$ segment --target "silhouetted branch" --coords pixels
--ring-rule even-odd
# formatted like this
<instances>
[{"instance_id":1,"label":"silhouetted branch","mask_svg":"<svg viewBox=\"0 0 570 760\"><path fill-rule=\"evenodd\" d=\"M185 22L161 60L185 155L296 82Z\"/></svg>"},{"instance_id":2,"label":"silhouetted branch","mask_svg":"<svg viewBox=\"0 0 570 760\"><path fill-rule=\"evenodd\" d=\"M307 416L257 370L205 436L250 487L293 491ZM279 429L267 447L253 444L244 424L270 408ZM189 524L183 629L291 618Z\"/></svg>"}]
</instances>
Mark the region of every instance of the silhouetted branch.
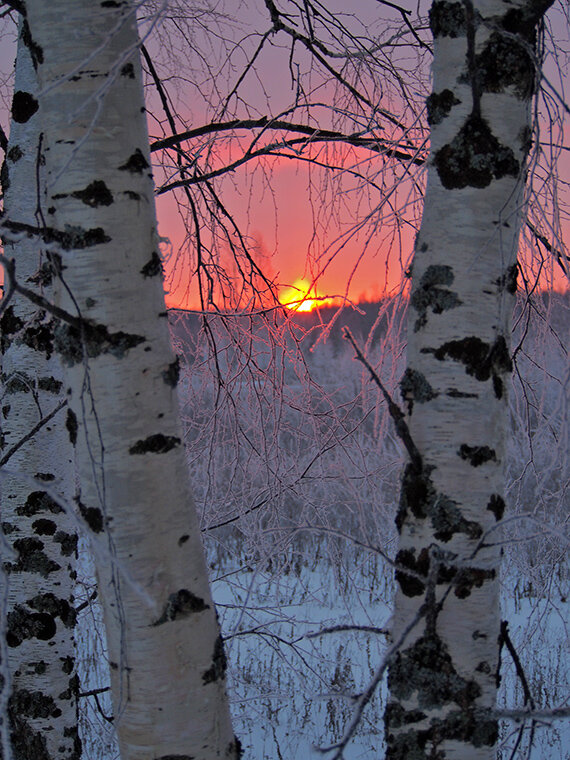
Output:
<instances>
[{"instance_id":1,"label":"silhouetted branch","mask_svg":"<svg viewBox=\"0 0 570 760\"><path fill-rule=\"evenodd\" d=\"M368 370L372 378L379 388L383 395L388 405L389 412L394 422L397 435L402 440L414 467L421 471L423 465L421 455L412 438L407 424L405 420L405 416L401 409L393 400L374 369L370 364L360 349L349 330L346 326L343 331L343 337L350 342L356 352L356 357Z\"/></svg>"}]
</instances>

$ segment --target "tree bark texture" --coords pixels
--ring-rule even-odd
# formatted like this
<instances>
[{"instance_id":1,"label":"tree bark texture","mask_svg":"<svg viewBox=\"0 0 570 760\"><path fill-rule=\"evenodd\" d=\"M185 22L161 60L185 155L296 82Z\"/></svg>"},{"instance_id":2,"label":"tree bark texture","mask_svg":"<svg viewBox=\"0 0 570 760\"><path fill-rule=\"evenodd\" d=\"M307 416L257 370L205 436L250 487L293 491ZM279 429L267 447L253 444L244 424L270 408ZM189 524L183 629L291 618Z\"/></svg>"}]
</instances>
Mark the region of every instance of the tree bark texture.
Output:
<instances>
[{"instance_id":1,"label":"tree bark texture","mask_svg":"<svg viewBox=\"0 0 570 760\"><path fill-rule=\"evenodd\" d=\"M13 760L79 759L81 751L77 725L78 682L75 665L74 632L75 619L74 598L77 550L76 522L59 505L54 497L72 498L74 485L73 454L64 425L65 415L61 366L49 347L53 338L48 315L21 295L15 294L0 320L2 359L2 449L3 471L1 479L2 560L6 587L3 591L6 601L6 650L11 683L7 705L10 749ZM4 196L4 223L34 226L38 224L35 212L42 189L41 134L37 95L37 78L27 44L27 25L20 24L10 136L2 177ZM7 231L4 240L4 256L15 259L17 281L50 294L50 264L38 238L21 232L14 235ZM6 744L0 754L8 754Z\"/></svg>"},{"instance_id":2,"label":"tree bark texture","mask_svg":"<svg viewBox=\"0 0 570 760\"><path fill-rule=\"evenodd\" d=\"M503 515L505 440L508 423L508 393L511 364L509 343L511 314L517 278L517 243L524 206L525 165L532 138L531 105L537 82L537 28L552 0L463 0L456 2L436 0L430 10L430 24L434 39L433 90L427 102L431 136L431 154L421 230L416 241L409 315L407 368L401 382L410 433L417 450L404 471L397 525L400 532L394 641L417 619L389 670L390 697L385 716L388 760L448 759L487 760L495 756L498 728L494 713L497 684L499 624L499 535L494 528Z\"/></svg>"},{"instance_id":3,"label":"tree bark texture","mask_svg":"<svg viewBox=\"0 0 570 760\"><path fill-rule=\"evenodd\" d=\"M189 486L176 395L178 364L170 345L162 285L134 3L127 1L94 3L90 0L28 0L28 17L41 86L40 109L44 134L48 192L41 234L59 265L59 305L66 313L56 321L54 348L68 368L66 383L70 412L67 429L77 457L81 486L77 507L91 533L107 630L116 726L122 760L204 760L239 757L239 744L232 732L226 693L224 649L210 592L197 519Z\"/></svg>"}]
</instances>

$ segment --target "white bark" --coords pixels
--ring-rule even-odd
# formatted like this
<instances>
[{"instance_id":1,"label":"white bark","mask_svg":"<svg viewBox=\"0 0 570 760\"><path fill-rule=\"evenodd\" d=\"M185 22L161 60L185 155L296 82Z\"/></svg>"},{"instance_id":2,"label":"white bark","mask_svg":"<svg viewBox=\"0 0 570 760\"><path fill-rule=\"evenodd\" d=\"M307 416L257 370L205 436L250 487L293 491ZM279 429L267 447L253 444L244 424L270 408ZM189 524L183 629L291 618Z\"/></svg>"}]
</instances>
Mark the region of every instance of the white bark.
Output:
<instances>
[{"instance_id":1,"label":"white bark","mask_svg":"<svg viewBox=\"0 0 570 760\"><path fill-rule=\"evenodd\" d=\"M72 452L64 425L65 409L62 405L62 369L56 358L47 359L43 350L52 338L48 322L35 305L16 294L2 316L2 410L3 444L1 456L6 468L0 480L3 545L7 588L6 643L11 681L7 708L12 759L22 760L78 759L81 751L77 728L77 703L78 683L75 665L74 634L75 615L74 598L77 539L72 518L61 509L45 491L46 487L64 497L71 497L74 483ZM41 189L40 128L37 107L37 78L25 40L25 26L19 35L10 139L3 174L5 222L35 226L39 184ZM4 250L6 257L15 259L17 279L27 286L40 275L44 296L49 292L49 264L37 238L5 233ZM59 412L19 448L18 444L59 406Z\"/></svg>"},{"instance_id":2,"label":"white bark","mask_svg":"<svg viewBox=\"0 0 570 760\"><path fill-rule=\"evenodd\" d=\"M43 58L39 71L43 94L40 100L45 135L48 194L45 234L62 260L61 305L73 317L58 324L56 349L69 366L68 391L74 418L69 432L76 441L81 481L81 510L98 540L104 542L108 553L98 553L98 574L107 627L117 730L123 760L236 758L240 748L232 733L225 689L225 660L211 595L187 473L176 399L177 364L170 347L161 280L139 61L134 2L94 3L90 0L29 0L27 5L33 41Z\"/></svg>"},{"instance_id":3,"label":"white bark","mask_svg":"<svg viewBox=\"0 0 570 760\"><path fill-rule=\"evenodd\" d=\"M432 133L430 165L421 230L416 242L408 336L408 366L401 385L408 412L408 427L419 454L404 473L398 524L401 531L397 562L412 572L397 571L398 589L394 622L395 641L422 607L422 618L406 640L389 674L391 696L386 715L387 759L456 758L463 760L489 760L494 757L498 726L494 717L499 627L499 546L482 545L482 537L499 538L493 528L503 514L505 437L508 420L507 394L511 364L509 351L510 317L516 282L516 253L523 203L524 171L531 130L530 106L536 75L530 53L535 46L534 29L550 2L483 0L433 3L430 16L434 40L433 93L427 103Z\"/></svg>"}]
</instances>

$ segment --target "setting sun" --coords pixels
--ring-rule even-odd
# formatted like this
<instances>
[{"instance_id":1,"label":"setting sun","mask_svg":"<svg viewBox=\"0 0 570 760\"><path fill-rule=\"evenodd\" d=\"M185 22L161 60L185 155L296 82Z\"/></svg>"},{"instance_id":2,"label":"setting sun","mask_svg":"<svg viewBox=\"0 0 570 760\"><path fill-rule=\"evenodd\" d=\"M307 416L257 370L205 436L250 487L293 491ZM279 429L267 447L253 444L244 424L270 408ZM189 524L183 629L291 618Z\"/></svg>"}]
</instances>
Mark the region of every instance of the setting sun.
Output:
<instances>
[{"instance_id":1,"label":"setting sun","mask_svg":"<svg viewBox=\"0 0 570 760\"><path fill-rule=\"evenodd\" d=\"M316 290L307 280L301 279L297 279L294 284L286 289L280 298L282 304L289 309L300 312L309 312L321 305L324 299L317 298Z\"/></svg>"}]
</instances>

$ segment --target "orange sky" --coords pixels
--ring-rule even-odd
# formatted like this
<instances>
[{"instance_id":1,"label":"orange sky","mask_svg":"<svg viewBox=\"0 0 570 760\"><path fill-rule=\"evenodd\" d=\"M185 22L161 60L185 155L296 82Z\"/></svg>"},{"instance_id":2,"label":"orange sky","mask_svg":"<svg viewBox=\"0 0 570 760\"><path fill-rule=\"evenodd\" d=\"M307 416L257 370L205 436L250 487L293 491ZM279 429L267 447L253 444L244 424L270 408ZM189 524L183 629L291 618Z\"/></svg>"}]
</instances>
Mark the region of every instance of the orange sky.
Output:
<instances>
[{"instance_id":1,"label":"orange sky","mask_svg":"<svg viewBox=\"0 0 570 760\"><path fill-rule=\"evenodd\" d=\"M266 273L279 287L282 300L287 299L287 289L302 279L310 286L314 281L312 296L347 298L354 300L374 300L397 289L404 269L412 252L415 230L410 223L402 222L397 227L392 213L387 213L379 229L369 228L349 232L361 219L351 198L348 207L341 208L336 216L334 208L319 207L318 190L308 188L309 178L306 168L285 160L274 162L270 192L255 181L250 189L245 179L241 188L238 177L235 188L228 183L224 199L242 229L252 240L252 254ZM170 197L161 195L157 200L160 234L169 238L175 249L185 237L185 228ZM169 306L197 307L196 293L192 287L190 299L184 295L189 280L182 282L168 297ZM315 215L318 219L318 235L313 235Z\"/></svg>"},{"instance_id":2,"label":"orange sky","mask_svg":"<svg viewBox=\"0 0 570 760\"><path fill-rule=\"evenodd\" d=\"M373 300L397 291L412 253L416 226L419 220L419 207L409 205L413 199L410 182L397 183L399 178L387 171L375 178L383 192L359 190L347 174L338 187L325 183L326 174L309 168L308 164L284 159L266 160L269 173L265 178L253 163L240 167L225 180L215 182L224 203L248 238L254 257L276 286L283 301L291 297L287 289L304 279L307 288L313 284L311 295L322 297L347 297L352 300ZM174 196L170 193L157 197L159 232L165 239L162 245L171 292L166 294L169 307L199 308L196 281L192 276L196 248L192 242L181 260L175 255L185 240L187 232L177 210ZM272 73L268 80L284 103L289 103L291 92L287 50L273 47L263 65ZM344 160L345 169L351 162L368 173L381 169L383 160L363 149L352 151ZM194 105L193 116L187 116L193 127L204 123L203 106L196 103L192 88L175 93L174 100L187 110ZM564 289L569 285L558 266L550 273L548 268L542 272L541 285ZM6 38L0 44L0 68L7 74L14 54L14 43ZM243 136L221 150L236 157L245 148L247 136ZM559 172L562 179L570 175L570 151L562 151ZM259 95L256 82L245 80L244 91L254 102ZM377 5L355 0L356 4L377 15ZM562 234L568 239L569 228L567 218L563 223ZM7 112L0 114L4 128L8 128ZM160 111L160 104L152 102L149 110ZM157 133L156 122L150 119L150 131ZM325 100L326 92L322 87L318 95ZM550 240L555 231L544 230ZM397 170L401 176L405 169L400 165ZM200 231L207 238L206 228Z\"/></svg>"},{"instance_id":3,"label":"orange sky","mask_svg":"<svg viewBox=\"0 0 570 760\"><path fill-rule=\"evenodd\" d=\"M271 172L266 180L252 162L235 170L227 180L217 180L221 196L241 229L251 240L253 254L271 279L278 284L282 298L288 298L288 288L302 279L309 285L315 282L313 293L320 297L335 296L355 300L375 300L400 289L403 273L410 261L421 208L412 204L417 195L412 195L410 181L397 184L404 172L403 164L397 166L398 178L389 171L374 177L383 192L359 190L347 176L337 188L325 184L326 175L310 169L308 164L285 159L275 159L267 163ZM260 77L267 71L272 75L263 81L271 87L271 95L288 104L291 96L288 51L272 48L259 63ZM170 238L175 250L185 238L185 232L171 200L162 195L157 201L161 234ZM167 299L170 306L197 308L196 283L187 285L192 267L187 267ZM549 264L540 270L540 286L564 290L569 286L561 268ZM362 149L351 151L349 159L369 176L382 167L381 158ZM231 146L222 147L221 152L235 160L246 147L252 136L241 132ZM248 104L259 104L260 93L256 77L250 77L243 85ZM380 18L377 3L354 0L354 8L370 14L370 18ZM570 225L566 218L561 229L548 229L548 223L540 228L549 240L562 233L567 241ZM559 174L562 179L570 175L570 153L567 147L560 155ZM192 128L205 122L199 106L194 106ZM347 7L339 0L329 0L328 7ZM416 179L423 181L422 170L414 166ZM326 87L317 92L323 101L327 96ZM191 89L185 95L185 102L192 101L193 93ZM568 140L556 134L556 140L568 145ZM403 71L414 67L406 58ZM538 245L539 252L548 258L549 254ZM548 77L554 82L554 74L548 69ZM349 235L349 229L361 227ZM271 113L280 111L277 105Z\"/></svg>"}]
</instances>

